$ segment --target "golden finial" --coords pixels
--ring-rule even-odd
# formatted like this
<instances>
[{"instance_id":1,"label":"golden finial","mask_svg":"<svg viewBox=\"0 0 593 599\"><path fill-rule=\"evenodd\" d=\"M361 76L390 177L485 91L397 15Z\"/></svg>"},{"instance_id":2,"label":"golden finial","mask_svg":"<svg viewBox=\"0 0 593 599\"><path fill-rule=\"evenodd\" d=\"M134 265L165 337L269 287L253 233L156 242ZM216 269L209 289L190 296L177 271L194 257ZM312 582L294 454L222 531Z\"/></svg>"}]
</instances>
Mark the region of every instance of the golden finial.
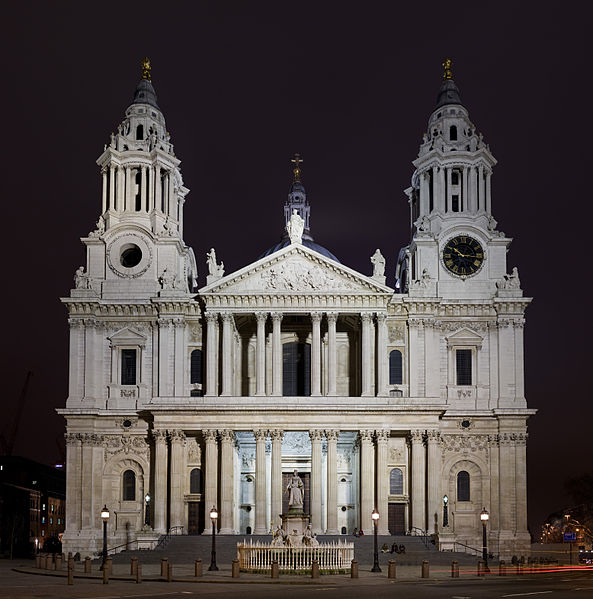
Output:
<instances>
[{"instance_id":1,"label":"golden finial","mask_svg":"<svg viewBox=\"0 0 593 599\"><path fill-rule=\"evenodd\" d=\"M452 61L450 58L446 58L442 64L443 68L444 66L443 80L449 80L453 79L452 70Z\"/></svg>"},{"instance_id":2,"label":"golden finial","mask_svg":"<svg viewBox=\"0 0 593 599\"><path fill-rule=\"evenodd\" d=\"M151 81L151 65L150 60L148 57L144 57L141 64L142 66L142 79L147 79L145 80Z\"/></svg>"},{"instance_id":3,"label":"golden finial","mask_svg":"<svg viewBox=\"0 0 593 599\"><path fill-rule=\"evenodd\" d=\"M303 161L298 153L295 153L294 158L290 161L295 164L293 171L294 177L294 182L300 182L300 173L301 175L300 165Z\"/></svg>"}]
</instances>

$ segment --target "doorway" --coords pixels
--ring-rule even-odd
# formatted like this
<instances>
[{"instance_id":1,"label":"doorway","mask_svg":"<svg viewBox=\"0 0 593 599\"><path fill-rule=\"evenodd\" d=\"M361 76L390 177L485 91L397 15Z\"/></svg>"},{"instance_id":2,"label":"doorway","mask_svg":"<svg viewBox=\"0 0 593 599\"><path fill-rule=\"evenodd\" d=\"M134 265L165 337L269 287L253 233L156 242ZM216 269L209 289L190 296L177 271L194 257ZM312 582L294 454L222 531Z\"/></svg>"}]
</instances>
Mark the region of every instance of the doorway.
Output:
<instances>
[{"instance_id":1,"label":"doorway","mask_svg":"<svg viewBox=\"0 0 593 599\"><path fill-rule=\"evenodd\" d=\"M405 535L405 503L388 503L388 528L391 535Z\"/></svg>"},{"instance_id":2,"label":"doorway","mask_svg":"<svg viewBox=\"0 0 593 599\"><path fill-rule=\"evenodd\" d=\"M203 502L198 502L194 501L192 502L188 502L188 535L200 535L204 529L205 525Z\"/></svg>"}]
</instances>

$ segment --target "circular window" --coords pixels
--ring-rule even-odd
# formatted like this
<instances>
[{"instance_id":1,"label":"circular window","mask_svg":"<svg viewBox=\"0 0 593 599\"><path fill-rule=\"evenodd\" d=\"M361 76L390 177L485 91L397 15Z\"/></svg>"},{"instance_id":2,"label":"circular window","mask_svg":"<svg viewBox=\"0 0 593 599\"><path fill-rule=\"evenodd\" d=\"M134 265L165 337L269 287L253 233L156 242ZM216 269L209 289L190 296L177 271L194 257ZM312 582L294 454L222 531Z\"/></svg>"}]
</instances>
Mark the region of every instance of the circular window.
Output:
<instances>
[{"instance_id":1,"label":"circular window","mask_svg":"<svg viewBox=\"0 0 593 599\"><path fill-rule=\"evenodd\" d=\"M137 245L133 244L128 244L123 247L121 252L120 259L121 265L127 268L132 268L138 265L142 259L142 251Z\"/></svg>"},{"instance_id":2,"label":"circular window","mask_svg":"<svg viewBox=\"0 0 593 599\"><path fill-rule=\"evenodd\" d=\"M247 512L250 512L252 510L251 506L248 506L245 508Z\"/></svg>"},{"instance_id":3,"label":"circular window","mask_svg":"<svg viewBox=\"0 0 593 599\"><path fill-rule=\"evenodd\" d=\"M132 422L129 420L124 420L122 424L123 427L126 428L130 428L132 426Z\"/></svg>"},{"instance_id":4,"label":"circular window","mask_svg":"<svg viewBox=\"0 0 593 599\"><path fill-rule=\"evenodd\" d=\"M469 420L464 420L461 422L461 426L464 428L469 428L471 423L470 422Z\"/></svg>"},{"instance_id":5,"label":"circular window","mask_svg":"<svg viewBox=\"0 0 593 599\"><path fill-rule=\"evenodd\" d=\"M347 511L347 507L346 506L342 506L341 509L342 513L343 512Z\"/></svg>"}]
</instances>

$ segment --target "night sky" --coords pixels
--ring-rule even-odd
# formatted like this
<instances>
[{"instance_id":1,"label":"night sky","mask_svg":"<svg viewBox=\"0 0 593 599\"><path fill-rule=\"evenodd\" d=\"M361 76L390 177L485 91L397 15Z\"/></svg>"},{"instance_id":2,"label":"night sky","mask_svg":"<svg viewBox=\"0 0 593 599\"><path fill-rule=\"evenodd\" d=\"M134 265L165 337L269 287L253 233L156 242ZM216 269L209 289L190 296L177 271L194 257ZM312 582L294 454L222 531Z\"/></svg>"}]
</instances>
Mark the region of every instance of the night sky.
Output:
<instances>
[{"instance_id":1,"label":"night sky","mask_svg":"<svg viewBox=\"0 0 593 599\"><path fill-rule=\"evenodd\" d=\"M214 2L11 2L4 7L2 40L2 224L3 382L0 428L7 435L27 370L34 373L13 453L50 463L60 459L57 442L63 445L63 419L54 413L66 401L68 335L66 311L58 298L69 294L74 271L86 258L79 238L93 229L100 212L100 176L95 161L125 112L140 76L140 60L147 54L153 63L153 80L189 193L185 207L185 241L197 252L200 286L205 284L205 251L214 246L228 273L251 262L280 239L284 203L291 178L290 159L295 151L303 154L303 181L312 207L311 226L315 240L328 248L346 265L370 275L369 256L379 247L387 259L388 285L393 285L397 251L409 241L409 214L404 189L410 185L414 160L441 82L443 58L452 57L454 77L472 119L499 162L493 177L493 212L500 228L513 238L508 265L518 267L525 295L536 298L526 313L526 388L529 407L540 410L529 422L528 464L530 525L535 533L546 515L569 502L562 488L566 477L591 470L593 405L587 372L591 371L590 243L592 150L590 15L584 2L544 3L424 2L405 7L398 2Z\"/></svg>"}]
</instances>

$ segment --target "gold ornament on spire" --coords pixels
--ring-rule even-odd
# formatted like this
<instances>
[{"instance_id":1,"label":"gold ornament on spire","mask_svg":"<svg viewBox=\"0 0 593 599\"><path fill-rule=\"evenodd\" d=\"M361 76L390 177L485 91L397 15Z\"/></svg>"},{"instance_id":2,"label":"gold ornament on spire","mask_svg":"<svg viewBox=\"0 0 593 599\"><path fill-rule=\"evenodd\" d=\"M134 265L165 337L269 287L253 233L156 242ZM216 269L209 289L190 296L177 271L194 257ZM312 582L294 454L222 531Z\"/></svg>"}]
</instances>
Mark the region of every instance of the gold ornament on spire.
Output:
<instances>
[{"instance_id":1,"label":"gold ornament on spire","mask_svg":"<svg viewBox=\"0 0 593 599\"><path fill-rule=\"evenodd\" d=\"M300 165L303 161L298 153L295 153L294 158L290 160L295 165L293 170L294 178L294 182L300 182L300 178L301 172Z\"/></svg>"},{"instance_id":2,"label":"gold ornament on spire","mask_svg":"<svg viewBox=\"0 0 593 599\"><path fill-rule=\"evenodd\" d=\"M452 70L452 61L450 58L446 58L442 64L444 71L443 76L443 80L449 80L453 79Z\"/></svg>"},{"instance_id":3,"label":"gold ornament on spire","mask_svg":"<svg viewBox=\"0 0 593 599\"><path fill-rule=\"evenodd\" d=\"M142 79L147 79L145 80L151 81L151 65L150 60L148 57L144 57L141 64L142 66Z\"/></svg>"}]
</instances>

